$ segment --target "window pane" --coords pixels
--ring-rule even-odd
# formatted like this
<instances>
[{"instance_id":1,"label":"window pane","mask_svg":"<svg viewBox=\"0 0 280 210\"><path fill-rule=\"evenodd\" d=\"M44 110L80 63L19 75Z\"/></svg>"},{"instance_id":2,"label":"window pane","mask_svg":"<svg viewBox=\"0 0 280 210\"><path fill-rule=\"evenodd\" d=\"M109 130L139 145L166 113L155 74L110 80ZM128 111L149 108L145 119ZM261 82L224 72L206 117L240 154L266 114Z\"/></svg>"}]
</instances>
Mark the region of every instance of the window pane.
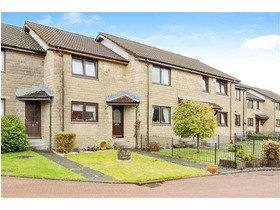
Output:
<instances>
[{"instance_id":1,"label":"window pane","mask_svg":"<svg viewBox=\"0 0 280 210\"><path fill-rule=\"evenodd\" d=\"M82 120L83 118L83 105L81 104L72 104L72 119L77 120Z\"/></svg>"},{"instance_id":2,"label":"window pane","mask_svg":"<svg viewBox=\"0 0 280 210\"><path fill-rule=\"evenodd\" d=\"M87 62L86 60L85 65L86 70L85 72L86 76L96 77L96 74L95 63L91 62Z\"/></svg>"},{"instance_id":3,"label":"window pane","mask_svg":"<svg viewBox=\"0 0 280 210\"><path fill-rule=\"evenodd\" d=\"M225 94L225 84L223 82L221 85L221 93Z\"/></svg>"},{"instance_id":4,"label":"window pane","mask_svg":"<svg viewBox=\"0 0 280 210\"><path fill-rule=\"evenodd\" d=\"M4 66L5 68L5 52L3 51L1 51L1 71L4 72L5 71Z\"/></svg>"},{"instance_id":5,"label":"window pane","mask_svg":"<svg viewBox=\"0 0 280 210\"><path fill-rule=\"evenodd\" d=\"M224 125L225 123L225 118L224 113L221 113L221 124Z\"/></svg>"},{"instance_id":6,"label":"window pane","mask_svg":"<svg viewBox=\"0 0 280 210\"><path fill-rule=\"evenodd\" d=\"M83 75L83 61L81 60L73 59L72 62L73 74L76 74Z\"/></svg>"},{"instance_id":7,"label":"window pane","mask_svg":"<svg viewBox=\"0 0 280 210\"><path fill-rule=\"evenodd\" d=\"M86 120L91 120L95 121L96 119L96 106L92 105L86 105Z\"/></svg>"},{"instance_id":8,"label":"window pane","mask_svg":"<svg viewBox=\"0 0 280 210\"><path fill-rule=\"evenodd\" d=\"M153 108L152 121L156 123L159 123L160 121L159 117L160 113L160 107L156 107L154 106Z\"/></svg>"},{"instance_id":9,"label":"window pane","mask_svg":"<svg viewBox=\"0 0 280 210\"><path fill-rule=\"evenodd\" d=\"M203 91L207 91L208 90L207 85L207 79L203 77L202 82L202 89Z\"/></svg>"},{"instance_id":10,"label":"window pane","mask_svg":"<svg viewBox=\"0 0 280 210\"><path fill-rule=\"evenodd\" d=\"M160 69L156 67L153 67L152 72L152 82L159 83L160 83Z\"/></svg>"},{"instance_id":11,"label":"window pane","mask_svg":"<svg viewBox=\"0 0 280 210\"><path fill-rule=\"evenodd\" d=\"M113 123L121 123L121 111L119 109L115 109L113 114L114 120L113 118Z\"/></svg>"},{"instance_id":12,"label":"window pane","mask_svg":"<svg viewBox=\"0 0 280 210\"><path fill-rule=\"evenodd\" d=\"M216 92L219 93L221 92L220 88L220 84L217 80L216 85Z\"/></svg>"},{"instance_id":13,"label":"window pane","mask_svg":"<svg viewBox=\"0 0 280 210\"><path fill-rule=\"evenodd\" d=\"M170 108L166 107L162 107L162 123L170 123Z\"/></svg>"},{"instance_id":14,"label":"window pane","mask_svg":"<svg viewBox=\"0 0 280 210\"><path fill-rule=\"evenodd\" d=\"M169 85L170 83L169 70L165 69L162 69L161 72L161 83L164 84Z\"/></svg>"},{"instance_id":15,"label":"window pane","mask_svg":"<svg viewBox=\"0 0 280 210\"><path fill-rule=\"evenodd\" d=\"M3 99L1 99L1 116L4 116L5 112L5 100Z\"/></svg>"}]
</instances>

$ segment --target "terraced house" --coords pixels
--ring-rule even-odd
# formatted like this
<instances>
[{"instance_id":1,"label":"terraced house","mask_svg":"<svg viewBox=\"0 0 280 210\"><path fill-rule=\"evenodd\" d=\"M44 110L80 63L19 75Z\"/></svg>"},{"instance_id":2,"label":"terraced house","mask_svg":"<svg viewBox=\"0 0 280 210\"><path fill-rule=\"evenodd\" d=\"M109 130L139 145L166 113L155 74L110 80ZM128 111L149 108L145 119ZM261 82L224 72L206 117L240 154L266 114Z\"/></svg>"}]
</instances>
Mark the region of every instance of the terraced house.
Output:
<instances>
[{"instance_id":1,"label":"terraced house","mask_svg":"<svg viewBox=\"0 0 280 210\"><path fill-rule=\"evenodd\" d=\"M245 133L247 128L244 124L247 118L245 108L247 88L240 84L240 80L205 64L197 60L119 37L104 33L100 33L94 38L72 33L48 26L26 21L22 28L2 23L1 27L1 55L2 59L1 86L2 91L1 100L2 113L12 113L18 115L24 123L30 140L34 139L45 143L46 148L53 148L55 134L60 131L69 131L77 134L77 147L85 148L94 144L96 140L107 139L121 139L133 146L139 146L141 135L148 137L174 137L171 116L179 102L184 99L194 99L212 105L217 117L218 125L215 135L225 136L225 141L230 141L236 132ZM267 130L272 129L266 121L268 126Z\"/></svg>"}]
</instances>

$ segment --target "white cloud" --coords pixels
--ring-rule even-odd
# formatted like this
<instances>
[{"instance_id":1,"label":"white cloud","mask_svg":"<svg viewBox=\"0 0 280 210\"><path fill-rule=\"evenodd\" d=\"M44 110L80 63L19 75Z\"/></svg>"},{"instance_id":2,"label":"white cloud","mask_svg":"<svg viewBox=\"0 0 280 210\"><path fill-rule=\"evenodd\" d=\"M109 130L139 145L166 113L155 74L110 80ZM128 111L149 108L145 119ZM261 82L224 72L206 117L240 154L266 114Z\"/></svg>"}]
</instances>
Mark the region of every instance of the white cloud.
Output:
<instances>
[{"instance_id":1,"label":"white cloud","mask_svg":"<svg viewBox=\"0 0 280 210\"><path fill-rule=\"evenodd\" d=\"M244 48L253 49L259 49L272 50L280 46L280 35L263 35L265 36L261 36L251 39L250 39L240 45Z\"/></svg>"},{"instance_id":2,"label":"white cloud","mask_svg":"<svg viewBox=\"0 0 280 210\"><path fill-rule=\"evenodd\" d=\"M62 18L63 25L81 24L91 24L100 22L103 19L97 15L87 16L81 13L75 12L68 12L70 13L65 13Z\"/></svg>"},{"instance_id":3,"label":"white cloud","mask_svg":"<svg viewBox=\"0 0 280 210\"><path fill-rule=\"evenodd\" d=\"M109 25L109 30L114 30L118 29L118 26L116 25L111 25L110 27Z\"/></svg>"},{"instance_id":4,"label":"white cloud","mask_svg":"<svg viewBox=\"0 0 280 210\"><path fill-rule=\"evenodd\" d=\"M43 16L45 17L41 20L37 21L39 24L46 25L50 25L51 21L51 16L49 15L45 15L47 16Z\"/></svg>"}]
</instances>

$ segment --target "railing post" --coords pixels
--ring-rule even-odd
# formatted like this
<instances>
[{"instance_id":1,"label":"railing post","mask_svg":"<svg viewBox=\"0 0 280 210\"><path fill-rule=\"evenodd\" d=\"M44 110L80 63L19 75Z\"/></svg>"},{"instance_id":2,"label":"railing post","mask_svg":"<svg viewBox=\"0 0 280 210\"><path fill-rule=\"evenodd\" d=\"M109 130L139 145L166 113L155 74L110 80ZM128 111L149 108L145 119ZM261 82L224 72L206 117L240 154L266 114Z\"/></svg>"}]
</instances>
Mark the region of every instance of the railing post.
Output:
<instances>
[{"instance_id":1,"label":"railing post","mask_svg":"<svg viewBox=\"0 0 280 210\"><path fill-rule=\"evenodd\" d=\"M215 143L215 151L214 162L216 165L217 159L217 143Z\"/></svg>"},{"instance_id":2,"label":"railing post","mask_svg":"<svg viewBox=\"0 0 280 210\"><path fill-rule=\"evenodd\" d=\"M220 135L218 135L218 148L219 150L220 139Z\"/></svg>"},{"instance_id":3,"label":"railing post","mask_svg":"<svg viewBox=\"0 0 280 210\"><path fill-rule=\"evenodd\" d=\"M253 156L255 153L255 139L253 139Z\"/></svg>"},{"instance_id":4,"label":"railing post","mask_svg":"<svg viewBox=\"0 0 280 210\"><path fill-rule=\"evenodd\" d=\"M141 149L143 149L142 144L142 137L143 135L141 133L140 142L141 140L140 146L141 144Z\"/></svg>"},{"instance_id":5,"label":"railing post","mask_svg":"<svg viewBox=\"0 0 280 210\"><path fill-rule=\"evenodd\" d=\"M172 139L170 140L172 140L171 144L172 156L173 158L173 146L174 148L173 141L173 136Z\"/></svg>"},{"instance_id":6,"label":"railing post","mask_svg":"<svg viewBox=\"0 0 280 210\"><path fill-rule=\"evenodd\" d=\"M237 149L237 145L235 143L234 156L235 156L234 158L235 166L235 170L237 167L236 157Z\"/></svg>"}]
</instances>

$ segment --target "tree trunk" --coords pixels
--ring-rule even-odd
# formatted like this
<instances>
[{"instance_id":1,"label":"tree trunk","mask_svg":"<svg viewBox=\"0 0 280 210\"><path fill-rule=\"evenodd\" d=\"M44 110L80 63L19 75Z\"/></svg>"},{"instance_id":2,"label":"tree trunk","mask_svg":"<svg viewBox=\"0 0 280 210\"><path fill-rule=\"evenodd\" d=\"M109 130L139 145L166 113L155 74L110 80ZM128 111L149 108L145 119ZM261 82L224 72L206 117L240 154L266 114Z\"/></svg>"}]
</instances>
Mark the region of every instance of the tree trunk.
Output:
<instances>
[{"instance_id":1,"label":"tree trunk","mask_svg":"<svg viewBox=\"0 0 280 210\"><path fill-rule=\"evenodd\" d=\"M197 153L200 153L199 146L199 135L197 135Z\"/></svg>"}]
</instances>

